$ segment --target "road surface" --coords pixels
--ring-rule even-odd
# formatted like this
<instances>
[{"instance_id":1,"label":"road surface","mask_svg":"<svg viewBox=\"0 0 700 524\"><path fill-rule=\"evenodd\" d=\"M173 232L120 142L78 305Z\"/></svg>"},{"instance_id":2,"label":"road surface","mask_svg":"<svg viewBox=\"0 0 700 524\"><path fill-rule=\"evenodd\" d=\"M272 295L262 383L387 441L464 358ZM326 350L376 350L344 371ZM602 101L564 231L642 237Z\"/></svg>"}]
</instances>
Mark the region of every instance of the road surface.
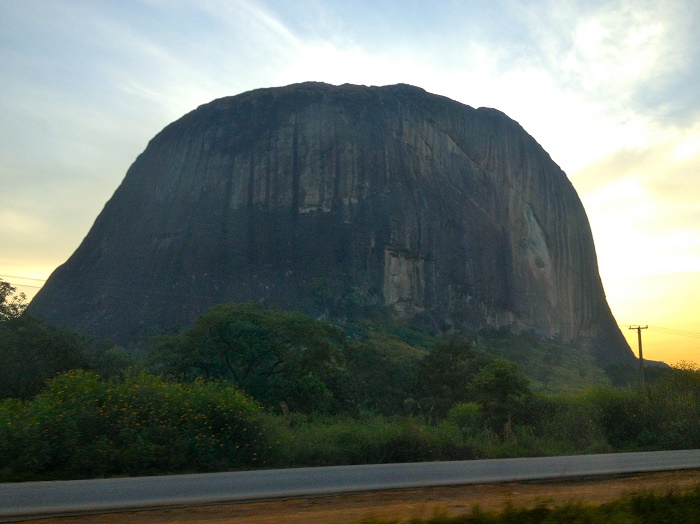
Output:
<instances>
[{"instance_id":1,"label":"road surface","mask_svg":"<svg viewBox=\"0 0 700 524\"><path fill-rule=\"evenodd\" d=\"M560 479L593 476L690 469L700 469L700 450L529 458L328 467L128 478L0 484L0 520L152 508L205 505L255 500L424 487L508 482L530 480Z\"/></svg>"}]
</instances>

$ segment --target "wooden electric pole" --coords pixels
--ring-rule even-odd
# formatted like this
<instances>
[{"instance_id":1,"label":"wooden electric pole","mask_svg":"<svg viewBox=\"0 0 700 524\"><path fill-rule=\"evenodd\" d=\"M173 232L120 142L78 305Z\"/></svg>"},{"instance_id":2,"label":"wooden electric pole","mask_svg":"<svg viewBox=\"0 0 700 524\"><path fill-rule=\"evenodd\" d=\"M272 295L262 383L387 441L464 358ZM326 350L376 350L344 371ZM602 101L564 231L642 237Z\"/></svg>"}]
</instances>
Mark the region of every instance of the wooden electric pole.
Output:
<instances>
[{"instance_id":1,"label":"wooden electric pole","mask_svg":"<svg viewBox=\"0 0 700 524\"><path fill-rule=\"evenodd\" d=\"M643 389L645 387L644 366L643 362L642 341L641 329L648 329L648 325L644 326L639 325L637 326L630 326L629 329L632 330L636 330L638 335L639 360L640 368L641 384Z\"/></svg>"}]
</instances>

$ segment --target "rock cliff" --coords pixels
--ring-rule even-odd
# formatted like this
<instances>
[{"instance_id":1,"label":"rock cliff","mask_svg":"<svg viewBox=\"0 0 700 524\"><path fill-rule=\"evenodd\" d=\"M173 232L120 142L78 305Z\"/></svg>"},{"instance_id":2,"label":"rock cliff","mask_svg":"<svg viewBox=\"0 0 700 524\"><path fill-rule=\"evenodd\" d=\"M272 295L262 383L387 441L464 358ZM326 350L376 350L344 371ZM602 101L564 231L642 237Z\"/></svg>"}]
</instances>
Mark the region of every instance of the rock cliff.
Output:
<instances>
[{"instance_id":1,"label":"rock cliff","mask_svg":"<svg viewBox=\"0 0 700 524\"><path fill-rule=\"evenodd\" d=\"M262 89L213 101L180 118L154 137L136 161L76 252L56 270L30 306L30 311L95 334L127 343L145 332L182 326L217 302L258 300L324 315L342 305L388 305L406 319L421 319L441 329L450 325L470 327L496 326L535 330L544 336L581 343L606 360L630 359L631 353L610 312L599 277L593 240L583 205L563 171L520 125L495 109L473 108L408 85L373 87L305 83L280 88Z\"/></svg>"}]
</instances>

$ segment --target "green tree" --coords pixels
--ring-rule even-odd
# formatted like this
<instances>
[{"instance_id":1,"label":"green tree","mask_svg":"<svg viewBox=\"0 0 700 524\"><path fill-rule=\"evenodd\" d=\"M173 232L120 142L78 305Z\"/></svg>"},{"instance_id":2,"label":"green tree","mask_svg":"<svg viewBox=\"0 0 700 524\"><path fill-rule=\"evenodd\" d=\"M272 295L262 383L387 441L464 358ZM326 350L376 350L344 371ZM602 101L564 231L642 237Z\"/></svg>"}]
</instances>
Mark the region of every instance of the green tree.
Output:
<instances>
[{"instance_id":1,"label":"green tree","mask_svg":"<svg viewBox=\"0 0 700 524\"><path fill-rule=\"evenodd\" d=\"M379 413L387 415L404 414L406 406L410 415L412 406L406 404L406 400L414 396L418 358L410 355L403 355L399 358L392 358L386 348L379 345L383 341L364 340L366 341L354 341L345 347L345 365L342 375L341 385L342 397L348 410L354 413Z\"/></svg>"},{"instance_id":2,"label":"green tree","mask_svg":"<svg viewBox=\"0 0 700 524\"><path fill-rule=\"evenodd\" d=\"M72 369L85 368L89 366L86 353L90 345L89 340L81 334L68 329L48 325L43 319L23 315L18 317L9 318L0 322L0 362L2 362L2 373L0 373L0 398L12 397L21 398L28 398L38 393L46 381L58 374Z\"/></svg>"},{"instance_id":3,"label":"green tree","mask_svg":"<svg viewBox=\"0 0 700 524\"><path fill-rule=\"evenodd\" d=\"M302 411L328 410L335 395L337 376L343 365L342 347L345 342L342 332L330 325L313 319L301 313L270 310L257 303L217 305L196 320L193 326L181 334L155 338L151 347L150 360L155 370L165 375L183 379L202 377L208 379L228 379L267 406L276 407L285 402L290 409Z\"/></svg>"},{"instance_id":4,"label":"green tree","mask_svg":"<svg viewBox=\"0 0 700 524\"><path fill-rule=\"evenodd\" d=\"M496 359L481 369L471 382L469 389L474 399L479 405L483 422L491 429L498 432L511 430L513 424L527 421L528 411L528 405L532 397L528 378L519 372L515 363L504 359Z\"/></svg>"},{"instance_id":5,"label":"green tree","mask_svg":"<svg viewBox=\"0 0 700 524\"><path fill-rule=\"evenodd\" d=\"M471 399L468 385L480 368L484 365L484 361L475 351L471 340L464 338L441 341L420 363L418 373L418 389L417 394L421 407L431 415L442 417L446 415L451 407L458 403L467 402Z\"/></svg>"},{"instance_id":6,"label":"green tree","mask_svg":"<svg viewBox=\"0 0 700 524\"><path fill-rule=\"evenodd\" d=\"M16 294L16 288L12 286L7 282L0 278L0 321L4 321L17 318L21 316L27 306L26 301L26 297L24 293Z\"/></svg>"},{"instance_id":7,"label":"green tree","mask_svg":"<svg viewBox=\"0 0 700 524\"><path fill-rule=\"evenodd\" d=\"M16 288L0 278L0 361L2 368L0 375L0 397L28 398L38 393L46 381L61 373L75 369L92 369L104 376L115 376L136 362L128 354L106 342L95 341L71 329L49 325L44 319L25 315L26 298L23 293L16 294Z\"/></svg>"}]
</instances>

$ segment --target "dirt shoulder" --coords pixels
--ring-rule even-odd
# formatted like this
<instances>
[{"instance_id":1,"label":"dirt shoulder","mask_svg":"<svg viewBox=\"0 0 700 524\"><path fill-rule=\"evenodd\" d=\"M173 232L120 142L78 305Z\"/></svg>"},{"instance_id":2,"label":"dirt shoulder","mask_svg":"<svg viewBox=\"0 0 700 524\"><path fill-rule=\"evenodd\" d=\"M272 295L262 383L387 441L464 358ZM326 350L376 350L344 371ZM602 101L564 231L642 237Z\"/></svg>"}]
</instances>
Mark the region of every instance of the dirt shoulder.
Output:
<instances>
[{"instance_id":1,"label":"dirt shoulder","mask_svg":"<svg viewBox=\"0 0 700 524\"><path fill-rule=\"evenodd\" d=\"M143 511L127 513L93 515L80 517L48 519L42 522L63 523L104 523L108 524L127 523L263 523L354 524L369 517L393 519L429 518L436 513L455 515L467 513L477 504L482 510L499 510L509 504L529 507L543 502L559 505L574 502L601 504L633 493L653 491L657 493L691 490L700 485L700 471L682 471L646 474L602 479L581 479L563 482L541 482L486 484L353 494L224 505Z\"/></svg>"}]
</instances>

